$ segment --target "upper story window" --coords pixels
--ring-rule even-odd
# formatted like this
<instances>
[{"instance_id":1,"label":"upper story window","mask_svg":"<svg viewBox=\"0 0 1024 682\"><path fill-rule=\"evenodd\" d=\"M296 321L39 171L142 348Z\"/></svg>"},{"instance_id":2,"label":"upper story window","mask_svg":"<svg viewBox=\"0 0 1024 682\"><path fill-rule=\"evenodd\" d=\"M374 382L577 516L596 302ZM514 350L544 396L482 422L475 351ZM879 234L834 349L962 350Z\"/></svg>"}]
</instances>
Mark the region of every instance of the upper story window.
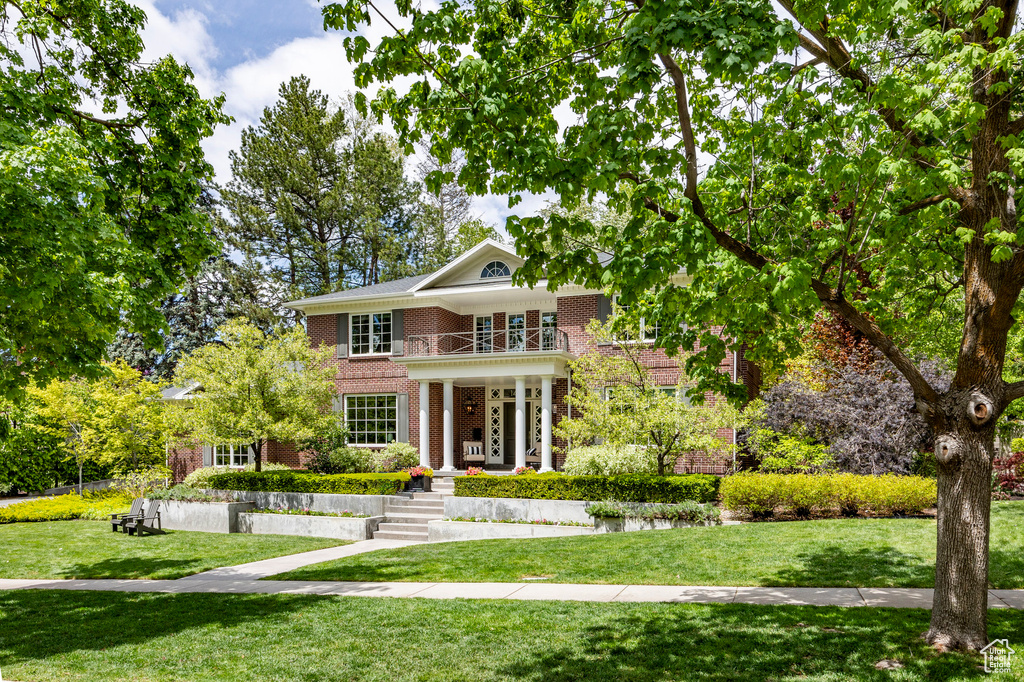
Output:
<instances>
[{"instance_id":1,"label":"upper story window","mask_svg":"<svg viewBox=\"0 0 1024 682\"><path fill-rule=\"evenodd\" d=\"M350 341L351 345L350 355L390 354L392 350L392 312L381 312L379 313L356 314L350 315L351 325Z\"/></svg>"},{"instance_id":2,"label":"upper story window","mask_svg":"<svg viewBox=\"0 0 1024 682\"><path fill-rule=\"evenodd\" d=\"M511 271L508 265L504 262L495 260L488 263L481 272L481 278L507 277L511 275Z\"/></svg>"},{"instance_id":3,"label":"upper story window","mask_svg":"<svg viewBox=\"0 0 1024 682\"><path fill-rule=\"evenodd\" d=\"M641 317L639 321L640 339L632 339L629 335L624 333L618 337L618 341L653 341L658 338L660 330L659 325L654 322L649 322L644 318ZM628 312L630 306L622 305L619 300L619 296L615 295L613 299L614 307L618 315Z\"/></svg>"}]
</instances>

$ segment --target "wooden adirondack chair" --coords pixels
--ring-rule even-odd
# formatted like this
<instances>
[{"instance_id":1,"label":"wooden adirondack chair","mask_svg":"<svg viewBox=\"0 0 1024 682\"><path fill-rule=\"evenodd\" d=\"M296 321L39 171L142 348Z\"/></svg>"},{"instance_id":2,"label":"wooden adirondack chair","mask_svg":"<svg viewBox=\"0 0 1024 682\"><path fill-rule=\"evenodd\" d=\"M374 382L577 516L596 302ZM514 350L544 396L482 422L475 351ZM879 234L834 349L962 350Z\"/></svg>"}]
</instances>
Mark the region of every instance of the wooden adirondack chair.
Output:
<instances>
[{"instance_id":1,"label":"wooden adirondack chair","mask_svg":"<svg viewBox=\"0 0 1024 682\"><path fill-rule=\"evenodd\" d=\"M109 515L112 525L112 532L123 531L126 523L140 516L143 510L143 506L144 498L140 497L133 500L129 512Z\"/></svg>"},{"instance_id":2,"label":"wooden adirondack chair","mask_svg":"<svg viewBox=\"0 0 1024 682\"><path fill-rule=\"evenodd\" d=\"M159 508L162 501L158 500L150 500L147 506L145 513L126 523L125 527L129 535L133 535L137 532L140 537L146 533L153 534L165 534L161 527Z\"/></svg>"}]
</instances>

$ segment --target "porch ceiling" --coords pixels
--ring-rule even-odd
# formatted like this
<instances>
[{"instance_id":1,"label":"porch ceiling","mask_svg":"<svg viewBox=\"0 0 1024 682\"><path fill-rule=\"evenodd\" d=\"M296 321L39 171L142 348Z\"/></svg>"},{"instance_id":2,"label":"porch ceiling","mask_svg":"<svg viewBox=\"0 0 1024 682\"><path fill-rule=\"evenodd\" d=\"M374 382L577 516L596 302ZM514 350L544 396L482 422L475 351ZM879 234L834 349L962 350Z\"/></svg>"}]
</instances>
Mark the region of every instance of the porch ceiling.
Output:
<instances>
[{"instance_id":1,"label":"porch ceiling","mask_svg":"<svg viewBox=\"0 0 1024 682\"><path fill-rule=\"evenodd\" d=\"M566 351L526 351L450 356L404 357L391 357L392 362L407 366L410 379L421 381L439 381L445 379L453 379L461 385L479 385L484 380L497 384L504 378L511 380L519 376L529 377L548 376L561 378L567 376L567 363L577 357Z\"/></svg>"}]
</instances>

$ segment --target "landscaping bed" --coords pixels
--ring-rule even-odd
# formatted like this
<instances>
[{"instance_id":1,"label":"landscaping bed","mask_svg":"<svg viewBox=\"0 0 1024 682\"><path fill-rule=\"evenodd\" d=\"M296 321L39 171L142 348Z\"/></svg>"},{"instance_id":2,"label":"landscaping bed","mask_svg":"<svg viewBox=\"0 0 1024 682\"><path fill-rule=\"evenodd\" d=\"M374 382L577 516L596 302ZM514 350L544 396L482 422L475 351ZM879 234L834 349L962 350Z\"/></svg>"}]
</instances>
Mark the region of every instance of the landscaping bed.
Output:
<instances>
[{"instance_id":1,"label":"landscaping bed","mask_svg":"<svg viewBox=\"0 0 1024 682\"><path fill-rule=\"evenodd\" d=\"M123 682L129 680L188 680L194 682L302 682L328 680L447 682L622 680L629 682L804 680L808 682L898 680L906 682L1001 679L983 674L977 655L936 654L920 636L929 626L926 610L720 604L629 604L372 598L249 594L149 594L25 591L0 593L0 663L5 678L41 682ZM989 638L1008 638L1011 646L1021 652L1024 612L992 609L989 613ZM874 664L883 659L897 660L905 667L894 671L877 671ZM1019 672L1023 658L1018 654L1014 664Z\"/></svg>"},{"instance_id":2,"label":"landscaping bed","mask_svg":"<svg viewBox=\"0 0 1024 682\"><path fill-rule=\"evenodd\" d=\"M484 474L454 477L454 496L461 497L503 498L592 501L611 499L635 502L675 503L690 500L698 502L714 502L717 497L720 478L705 474L693 474L670 476L659 476L647 474L626 474L614 476L571 476L553 472L549 473L506 476L495 476Z\"/></svg>"},{"instance_id":3,"label":"landscaping bed","mask_svg":"<svg viewBox=\"0 0 1024 682\"><path fill-rule=\"evenodd\" d=\"M37 522L63 520L84 519L99 520L108 519L111 514L128 512L132 498L120 493L103 491L92 493L88 492L80 496L76 493L67 494L56 497L32 499L0 507L0 524L24 522Z\"/></svg>"},{"instance_id":4,"label":"landscaping bed","mask_svg":"<svg viewBox=\"0 0 1024 682\"><path fill-rule=\"evenodd\" d=\"M325 475L301 471L279 471L251 472L246 471L217 474L208 477L208 484L212 489L244 491L346 494L373 495L392 495L402 490L411 479L408 473L337 474Z\"/></svg>"}]
</instances>

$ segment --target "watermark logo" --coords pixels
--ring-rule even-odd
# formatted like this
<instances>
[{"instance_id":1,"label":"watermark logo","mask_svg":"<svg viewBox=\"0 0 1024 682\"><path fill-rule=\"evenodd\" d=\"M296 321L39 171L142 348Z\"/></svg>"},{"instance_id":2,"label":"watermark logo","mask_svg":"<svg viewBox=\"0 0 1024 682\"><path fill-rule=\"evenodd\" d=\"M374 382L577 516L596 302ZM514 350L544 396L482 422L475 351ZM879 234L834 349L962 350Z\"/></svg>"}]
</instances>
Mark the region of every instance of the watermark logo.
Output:
<instances>
[{"instance_id":1,"label":"watermark logo","mask_svg":"<svg viewBox=\"0 0 1024 682\"><path fill-rule=\"evenodd\" d=\"M1010 647L1007 639L998 639L991 642L984 648L981 651L984 657L984 669L986 673L1006 673L1011 671L1011 659L1016 654L1015 650Z\"/></svg>"}]
</instances>

